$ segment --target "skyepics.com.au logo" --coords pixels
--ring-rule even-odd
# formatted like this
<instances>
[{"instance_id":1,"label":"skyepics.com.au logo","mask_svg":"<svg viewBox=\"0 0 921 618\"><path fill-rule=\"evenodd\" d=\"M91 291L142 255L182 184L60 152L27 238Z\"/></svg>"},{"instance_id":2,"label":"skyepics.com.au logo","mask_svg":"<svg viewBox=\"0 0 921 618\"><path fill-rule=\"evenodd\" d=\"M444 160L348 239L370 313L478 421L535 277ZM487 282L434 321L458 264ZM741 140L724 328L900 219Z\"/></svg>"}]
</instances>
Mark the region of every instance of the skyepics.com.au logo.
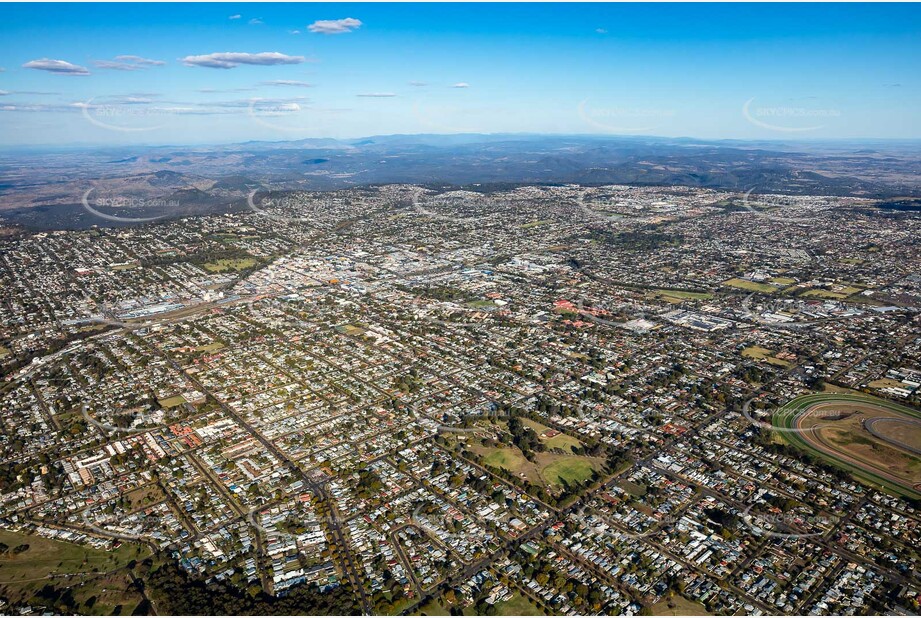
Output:
<instances>
[{"instance_id":1,"label":"skyepics.com.au logo","mask_svg":"<svg viewBox=\"0 0 921 618\"><path fill-rule=\"evenodd\" d=\"M166 117L170 115L169 111L160 106L152 105L150 100L139 98L127 98L114 101L96 102L94 97L86 101L75 104L81 111L82 117L93 126L109 131L130 133L147 132L163 129L166 125Z\"/></svg>"},{"instance_id":2,"label":"skyepics.com.au logo","mask_svg":"<svg viewBox=\"0 0 921 618\"><path fill-rule=\"evenodd\" d=\"M795 413L783 407L779 408L758 409L753 413L750 406L755 399L749 399L743 404L741 414L753 425L767 431L771 431L779 433L813 435L820 429L846 417L846 414L839 410L816 407L808 409L796 415L796 422L791 426L784 426L756 418L754 414L758 414L761 418L772 420L781 416ZM826 423L821 421L826 420L830 421ZM812 421L805 425L806 421Z\"/></svg>"},{"instance_id":3,"label":"skyepics.com.au logo","mask_svg":"<svg viewBox=\"0 0 921 618\"><path fill-rule=\"evenodd\" d=\"M81 199L81 204L86 211L95 216L109 221L125 223L142 223L154 221L169 216L169 211L174 211L180 205L177 200L158 198L144 198L123 196L113 197L99 197L91 199L97 188L93 187L85 191ZM162 214L147 216L131 216L136 212L161 212Z\"/></svg>"},{"instance_id":4,"label":"skyepics.com.au logo","mask_svg":"<svg viewBox=\"0 0 921 618\"><path fill-rule=\"evenodd\" d=\"M242 102L248 117L255 123L262 127L276 132L292 134L301 137L324 135L342 125L344 115L354 110L346 108L320 107L309 98L301 96L285 98L253 98ZM278 82L284 83L301 84L298 82Z\"/></svg>"},{"instance_id":5,"label":"skyepics.com.au logo","mask_svg":"<svg viewBox=\"0 0 921 618\"><path fill-rule=\"evenodd\" d=\"M252 190L247 197L247 206L253 212L261 216L274 221L288 223L310 223L315 221L314 217L302 214L306 206L306 202L298 198L296 194L279 197L264 197L260 199L258 190Z\"/></svg>"},{"instance_id":6,"label":"skyepics.com.au logo","mask_svg":"<svg viewBox=\"0 0 921 618\"><path fill-rule=\"evenodd\" d=\"M842 115L838 109L823 107L807 107L796 105L779 105L775 106L755 105L756 97L751 97L742 105L742 115L750 123L758 127L778 132L796 133L803 132L817 131L840 119Z\"/></svg>"},{"instance_id":7,"label":"skyepics.com.au logo","mask_svg":"<svg viewBox=\"0 0 921 618\"><path fill-rule=\"evenodd\" d=\"M798 513L782 512L773 512L753 514L751 512L755 505L749 505L742 514L740 519L751 531L760 536L766 536L776 538L795 539L821 537L841 520L839 516L829 515L810 515ZM812 532L796 532L801 529L816 530Z\"/></svg>"},{"instance_id":8,"label":"skyepics.com.au logo","mask_svg":"<svg viewBox=\"0 0 921 618\"><path fill-rule=\"evenodd\" d=\"M306 100L300 101L252 98L249 102L247 109L247 114L253 121L261 126L278 132L295 133L305 133L314 128L309 125L310 115L306 113Z\"/></svg>"},{"instance_id":9,"label":"skyepics.com.au logo","mask_svg":"<svg viewBox=\"0 0 921 618\"><path fill-rule=\"evenodd\" d=\"M475 223L493 219L497 216L489 212L493 208L489 197L473 192L467 191L455 191L431 196L425 195L423 191L412 191L412 207L415 212L428 218L456 223ZM502 211L508 214L507 207Z\"/></svg>"},{"instance_id":10,"label":"skyepics.com.au logo","mask_svg":"<svg viewBox=\"0 0 921 618\"><path fill-rule=\"evenodd\" d=\"M489 114L491 110L470 108L456 105L450 105L431 103L417 100L412 103L412 113L422 131L453 134L484 133L484 129L477 122L479 117Z\"/></svg>"},{"instance_id":11,"label":"skyepics.com.au logo","mask_svg":"<svg viewBox=\"0 0 921 618\"><path fill-rule=\"evenodd\" d=\"M626 224L641 224L655 221L658 215L648 214L648 210L637 211L633 211L628 214L604 212L605 203L596 203L596 196L589 191L581 191L576 198L576 206L590 221Z\"/></svg>"},{"instance_id":12,"label":"skyepics.com.au logo","mask_svg":"<svg viewBox=\"0 0 921 618\"><path fill-rule=\"evenodd\" d=\"M578 116L588 125L594 129L610 133L644 133L656 130L677 115L676 110L647 107L627 107L623 106L603 107L592 106L587 99L580 102L577 107Z\"/></svg>"},{"instance_id":13,"label":"skyepics.com.au logo","mask_svg":"<svg viewBox=\"0 0 921 618\"><path fill-rule=\"evenodd\" d=\"M754 194L756 187L752 187L743 195L741 203L742 208L758 217L784 223L815 223L816 212L812 212L810 216L804 216L805 209L796 204L794 197L776 194Z\"/></svg>"}]
</instances>

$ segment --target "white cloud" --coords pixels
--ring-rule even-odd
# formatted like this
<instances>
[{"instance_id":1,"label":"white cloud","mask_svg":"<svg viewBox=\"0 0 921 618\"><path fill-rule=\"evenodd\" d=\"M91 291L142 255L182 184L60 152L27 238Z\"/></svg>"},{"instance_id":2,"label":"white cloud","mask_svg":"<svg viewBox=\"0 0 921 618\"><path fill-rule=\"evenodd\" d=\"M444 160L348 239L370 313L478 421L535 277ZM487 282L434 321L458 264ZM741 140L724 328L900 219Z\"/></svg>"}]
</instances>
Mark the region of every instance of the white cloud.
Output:
<instances>
[{"instance_id":1,"label":"white cloud","mask_svg":"<svg viewBox=\"0 0 921 618\"><path fill-rule=\"evenodd\" d=\"M0 105L0 112L93 112L98 114L108 112L114 109L120 109L125 105L136 105L142 107L144 115L239 115L256 112L260 115L284 114L302 111L311 101L305 97L267 99L255 98L199 103L172 101L155 104L129 100L118 97L108 101L83 101L49 104L32 102ZM124 112L128 115L133 112Z\"/></svg>"},{"instance_id":2,"label":"white cloud","mask_svg":"<svg viewBox=\"0 0 921 618\"><path fill-rule=\"evenodd\" d=\"M266 81L260 82L260 85L273 86L280 86L303 87L313 87L313 84L301 81L291 80L272 80L270 81Z\"/></svg>"},{"instance_id":3,"label":"white cloud","mask_svg":"<svg viewBox=\"0 0 921 618\"><path fill-rule=\"evenodd\" d=\"M260 25L264 24L264 21L260 18L253 18L249 20L248 24L251 25Z\"/></svg>"},{"instance_id":4,"label":"white cloud","mask_svg":"<svg viewBox=\"0 0 921 618\"><path fill-rule=\"evenodd\" d=\"M246 108L256 106L263 108L288 106L287 107L297 106L301 103L307 104L311 100L306 97L272 98L266 98L254 97L254 98L217 101L199 104L201 107L208 108L225 109Z\"/></svg>"},{"instance_id":5,"label":"white cloud","mask_svg":"<svg viewBox=\"0 0 921 618\"><path fill-rule=\"evenodd\" d=\"M296 29L294 30L290 30L289 33L293 35L300 35L301 33L301 31Z\"/></svg>"},{"instance_id":6,"label":"white cloud","mask_svg":"<svg viewBox=\"0 0 921 618\"><path fill-rule=\"evenodd\" d=\"M335 20L319 20L308 26L308 30L313 33L328 34L338 34L351 32L359 28L363 25L360 20L353 18L346 18Z\"/></svg>"},{"instance_id":7,"label":"white cloud","mask_svg":"<svg viewBox=\"0 0 921 618\"><path fill-rule=\"evenodd\" d=\"M39 91L34 91L22 90L20 91L11 91L7 94L26 95L60 95L63 94L59 92Z\"/></svg>"},{"instance_id":8,"label":"white cloud","mask_svg":"<svg viewBox=\"0 0 921 618\"><path fill-rule=\"evenodd\" d=\"M256 90L256 88L250 87L242 87L240 88L223 89L209 88L204 88L198 89L198 92L211 94L218 93L232 93L247 92Z\"/></svg>"},{"instance_id":9,"label":"white cloud","mask_svg":"<svg viewBox=\"0 0 921 618\"><path fill-rule=\"evenodd\" d=\"M386 98L395 97L396 95L395 93L383 92L377 92L373 93L361 93L356 95L357 97L376 98Z\"/></svg>"},{"instance_id":10,"label":"white cloud","mask_svg":"<svg viewBox=\"0 0 921 618\"><path fill-rule=\"evenodd\" d=\"M43 58L30 61L23 64L23 68L28 68L46 71L54 73L73 75L90 75L89 70L84 67L61 60Z\"/></svg>"},{"instance_id":11,"label":"white cloud","mask_svg":"<svg viewBox=\"0 0 921 618\"><path fill-rule=\"evenodd\" d=\"M227 19L233 20L237 20L241 19L242 16L239 14L234 14L236 15L232 15Z\"/></svg>"},{"instance_id":12,"label":"white cloud","mask_svg":"<svg viewBox=\"0 0 921 618\"><path fill-rule=\"evenodd\" d=\"M468 88L470 87L468 83L464 82L458 82L460 83L456 83L451 87L456 88Z\"/></svg>"},{"instance_id":13,"label":"white cloud","mask_svg":"<svg viewBox=\"0 0 921 618\"><path fill-rule=\"evenodd\" d=\"M72 112L76 110L73 104L69 105L59 104L55 105L28 103L21 104L16 104L0 106L0 111L15 112L59 112L63 111Z\"/></svg>"},{"instance_id":14,"label":"white cloud","mask_svg":"<svg viewBox=\"0 0 921 618\"><path fill-rule=\"evenodd\" d=\"M10 91L0 90L0 96L5 96L10 94Z\"/></svg>"},{"instance_id":15,"label":"white cloud","mask_svg":"<svg viewBox=\"0 0 921 618\"><path fill-rule=\"evenodd\" d=\"M187 56L181 60L188 66L197 66L210 68L231 69L243 64L266 66L288 64L300 64L307 60L302 56L290 56L277 52L246 53L240 52L216 52L211 54Z\"/></svg>"},{"instance_id":16,"label":"white cloud","mask_svg":"<svg viewBox=\"0 0 921 618\"><path fill-rule=\"evenodd\" d=\"M142 70L145 68L135 64L111 61L103 60L97 60L92 63L98 68L105 69L127 71L133 71Z\"/></svg>"},{"instance_id":17,"label":"white cloud","mask_svg":"<svg viewBox=\"0 0 921 618\"><path fill-rule=\"evenodd\" d=\"M411 81L410 80L409 85L416 87L423 87L428 86L428 82L418 81Z\"/></svg>"},{"instance_id":18,"label":"white cloud","mask_svg":"<svg viewBox=\"0 0 921 618\"><path fill-rule=\"evenodd\" d=\"M596 33L601 34L607 34L608 32L606 29L602 28L596 28L595 31Z\"/></svg>"},{"instance_id":19,"label":"white cloud","mask_svg":"<svg viewBox=\"0 0 921 618\"><path fill-rule=\"evenodd\" d=\"M138 56L129 55L116 56L114 60L100 60L94 61L94 66L104 69L127 71L132 71L145 70L152 66L161 66L166 63L162 61L149 59Z\"/></svg>"},{"instance_id":20,"label":"white cloud","mask_svg":"<svg viewBox=\"0 0 921 618\"><path fill-rule=\"evenodd\" d=\"M130 62L131 63L148 66L162 66L166 64L164 61L150 59L134 55L120 55L115 57L116 61Z\"/></svg>"},{"instance_id":21,"label":"white cloud","mask_svg":"<svg viewBox=\"0 0 921 618\"><path fill-rule=\"evenodd\" d=\"M128 105L146 105L154 102L153 98L147 97L128 95L118 95L111 97L111 100L119 104Z\"/></svg>"}]
</instances>

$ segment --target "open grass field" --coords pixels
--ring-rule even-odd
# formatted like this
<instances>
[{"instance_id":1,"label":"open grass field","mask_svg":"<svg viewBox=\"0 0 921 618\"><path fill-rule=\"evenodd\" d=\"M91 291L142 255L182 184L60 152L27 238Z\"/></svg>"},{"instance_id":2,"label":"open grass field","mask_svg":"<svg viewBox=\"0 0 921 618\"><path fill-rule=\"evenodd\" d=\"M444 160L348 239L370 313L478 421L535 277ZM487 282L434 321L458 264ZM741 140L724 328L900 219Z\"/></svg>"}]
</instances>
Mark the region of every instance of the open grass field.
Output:
<instances>
[{"instance_id":1,"label":"open grass field","mask_svg":"<svg viewBox=\"0 0 921 618\"><path fill-rule=\"evenodd\" d=\"M713 298L712 294L704 292L695 292L679 290L655 289L646 294L648 298L659 299L674 304L678 304L690 300L708 300Z\"/></svg>"},{"instance_id":2,"label":"open grass field","mask_svg":"<svg viewBox=\"0 0 921 618\"><path fill-rule=\"evenodd\" d=\"M875 380L869 383L869 387L878 389L895 387L896 388L904 388L905 386L902 382L889 378L880 378L882 379Z\"/></svg>"},{"instance_id":3,"label":"open grass field","mask_svg":"<svg viewBox=\"0 0 921 618\"><path fill-rule=\"evenodd\" d=\"M838 386L833 384L825 383L823 386L823 393L846 394L855 394L859 395L863 394L862 392L857 390L846 387Z\"/></svg>"},{"instance_id":4,"label":"open grass field","mask_svg":"<svg viewBox=\"0 0 921 618\"><path fill-rule=\"evenodd\" d=\"M789 368L794 365L790 362L773 356L765 359L765 362L773 366L785 368Z\"/></svg>"},{"instance_id":5,"label":"open grass field","mask_svg":"<svg viewBox=\"0 0 921 618\"><path fill-rule=\"evenodd\" d=\"M224 344L217 342L205 345L196 347L195 349L196 352L206 352L210 353L225 348Z\"/></svg>"},{"instance_id":6,"label":"open grass field","mask_svg":"<svg viewBox=\"0 0 921 618\"><path fill-rule=\"evenodd\" d=\"M163 408L172 408L187 403L184 397L180 395L175 396L160 400L158 400L158 404Z\"/></svg>"},{"instance_id":7,"label":"open grass field","mask_svg":"<svg viewBox=\"0 0 921 618\"><path fill-rule=\"evenodd\" d=\"M494 468L502 469L536 484L540 483L540 470L535 464L527 460L519 449L515 447L491 447L473 446L472 450L482 458L483 465Z\"/></svg>"},{"instance_id":8,"label":"open grass field","mask_svg":"<svg viewBox=\"0 0 921 618\"><path fill-rule=\"evenodd\" d=\"M559 489L565 486L581 483L590 479L594 470L600 470L604 463L603 459L546 452L535 454L536 463L526 459L517 447L486 447L475 445L470 448L480 456L483 464L488 467L505 470L536 485L541 485L551 489Z\"/></svg>"},{"instance_id":9,"label":"open grass field","mask_svg":"<svg viewBox=\"0 0 921 618\"><path fill-rule=\"evenodd\" d=\"M864 428L875 436L897 447L908 450L916 454L921 454L921 423L905 419L883 418L872 422L872 430L869 423L865 424Z\"/></svg>"},{"instance_id":10,"label":"open grass field","mask_svg":"<svg viewBox=\"0 0 921 618\"><path fill-rule=\"evenodd\" d=\"M769 294L777 291L778 287L773 285L762 283L753 282L748 280L737 278L733 278L724 282L723 285L749 291L765 293Z\"/></svg>"},{"instance_id":11,"label":"open grass field","mask_svg":"<svg viewBox=\"0 0 921 618\"><path fill-rule=\"evenodd\" d=\"M647 492L647 488L645 485L632 482L625 479L619 479L617 484L625 491L629 494L636 497L643 497Z\"/></svg>"},{"instance_id":12,"label":"open grass field","mask_svg":"<svg viewBox=\"0 0 921 618\"><path fill-rule=\"evenodd\" d=\"M549 218L544 220L538 220L529 222L521 225L521 229L532 229L553 222Z\"/></svg>"},{"instance_id":13,"label":"open grass field","mask_svg":"<svg viewBox=\"0 0 921 618\"><path fill-rule=\"evenodd\" d=\"M420 607L416 615L427 616L450 616L450 611L443 606L439 601L433 599Z\"/></svg>"},{"instance_id":14,"label":"open grass field","mask_svg":"<svg viewBox=\"0 0 921 618\"><path fill-rule=\"evenodd\" d=\"M558 449L571 452L574 447L581 447L582 445L580 441L566 434L561 433L555 436L547 438L542 438L542 440L548 449Z\"/></svg>"},{"instance_id":15,"label":"open grass field","mask_svg":"<svg viewBox=\"0 0 921 618\"><path fill-rule=\"evenodd\" d=\"M123 496L129 501L129 510L133 512L137 510L146 508L167 498L156 483L151 483L132 490Z\"/></svg>"},{"instance_id":16,"label":"open grass field","mask_svg":"<svg viewBox=\"0 0 921 618\"><path fill-rule=\"evenodd\" d=\"M120 271L126 271L135 269L140 268L140 264L137 262L130 262L126 263L118 264L111 266L112 270L117 272Z\"/></svg>"},{"instance_id":17,"label":"open grass field","mask_svg":"<svg viewBox=\"0 0 921 618\"><path fill-rule=\"evenodd\" d=\"M589 458L576 456L564 456L556 458L541 469L541 475L548 486L556 485L565 486L582 483L590 479L595 468L593 461Z\"/></svg>"},{"instance_id":18,"label":"open grass field","mask_svg":"<svg viewBox=\"0 0 921 618\"><path fill-rule=\"evenodd\" d=\"M522 593L516 593L507 601L500 602L495 604L496 615L509 616L531 616L544 615L544 612Z\"/></svg>"},{"instance_id":19,"label":"open grass field","mask_svg":"<svg viewBox=\"0 0 921 618\"><path fill-rule=\"evenodd\" d=\"M833 300L840 300L847 298L848 294L838 293L823 289L810 289L800 294L800 297L805 298L813 298Z\"/></svg>"},{"instance_id":20,"label":"open grass field","mask_svg":"<svg viewBox=\"0 0 921 618\"><path fill-rule=\"evenodd\" d=\"M759 346L751 346L742 350L741 355L746 358L762 361L774 366L783 367L789 367L793 365L789 362L773 356L773 351L767 349Z\"/></svg>"},{"instance_id":21,"label":"open grass field","mask_svg":"<svg viewBox=\"0 0 921 618\"><path fill-rule=\"evenodd\" d=\"M536 432L544 445L550 450L559 449L570 453L574 447L581 447L582 445L579 440L564 433L560 433L552 437L542 437L541 434L550 430L550 428L538 422L523 417L522 422Z\"/></svg>"},{"instance_id":22,"label":"open grass field","mask_svg":"<svg viewBox=\"0 0 921 618\"><path fill-rule=\"evenodd\" d=\"M692 601L680 595L675 595L664 598L652 606L652 615L659 616L707 616L712 615L700 604Z\"/></svg>"},{"instance_id":23,"label":"open grass field","mask_svg":"<svg viewBox=\"0 0 921 618\"><path fill-rule=\"evenodd\" d=\"M358 325L346 324L335 327L338 331L350 336L359 336L366 332L366 328Z\"/></svg>"},{"instance_id":24,"label":"open grass field","mask_svg":"<svg viewBox=\"0 0 921 618\"><path fill-rule=\"evenodd\" d=\"M237 259L220 259L213 262L205 263L203 266L206 271L216 273L230 271L240 271L254 266L259 262L252 258L241 258Z\"/></svg>"},{"instance_id":25,"label":"open grass field","mask_svg":"<svg viewBox=\"0 0 921 618\"><path fill-rule=\"evenodd\" d=\"M824 393L800 397L790 402L774 415L773 422L775 426L799 431L781 433L785 440L830 462L875 485L906 496L921 497L921 458L918 454L921 444L921 412L891 402L860 394L836 394Z\"/></svg>"},{"instance_id":26,"label":"open grass field","mask_svg":"<svg viewBox=\"0 0 921 618\"><path fill-rule=\"evenodd\" d=\"M768 358L772 353L772 351L759 346L751 346L742 350L741 355L746 358L757 360L762 360Z\"/></svg>"},{"instance_id":27,"label":"open grass field","mask_svg":"<svg viewBox=\"0 0 921 618\"><path fill-rule=\"evenodd\" d=\"M814 298L836 300L842 300L848 297L861 292L864 288L846 285L837 286L832 289L814 288L807 290L799 295L803 298Z\"/></svg>"},{"instance_id":28,"label":"open grass field","mask_svg":"<svg viewBox=\"0 0 921 618\"><path fill-rule=\"evenodd\" d=\"M68 574L92 572L94 568L98 571L106 571L125 566L130 560L146 557L149 553L148 548L124 542L117 550L103 551L79 545L7 530L0 530L0 541L11 548L22 545L28 545L28 549L18 554L10 552L0 556L0 581L4 582L42 577L52 574Z\"/></svg>"},{"instance_id":29,"label":"open grass field","mask_svg":"<svg viewBox=\"0 0 921 618\"><path fill-rule=\"evenodd\" d=\"M143 600L137 592L129 588L130 580L122 569L132 560L141 560L151 554L146 547L124 542L118 549L106 551L9 530L0 530L0 541L10 548L4 554L0 554L0 596L16 602L27 602L43 587L49 584L59 588L70 587L77 602L91 605L80 609L93 614L128 614ZM28 546L25 550L15 553L12 548Z\"/></svg>"}]
</instances>

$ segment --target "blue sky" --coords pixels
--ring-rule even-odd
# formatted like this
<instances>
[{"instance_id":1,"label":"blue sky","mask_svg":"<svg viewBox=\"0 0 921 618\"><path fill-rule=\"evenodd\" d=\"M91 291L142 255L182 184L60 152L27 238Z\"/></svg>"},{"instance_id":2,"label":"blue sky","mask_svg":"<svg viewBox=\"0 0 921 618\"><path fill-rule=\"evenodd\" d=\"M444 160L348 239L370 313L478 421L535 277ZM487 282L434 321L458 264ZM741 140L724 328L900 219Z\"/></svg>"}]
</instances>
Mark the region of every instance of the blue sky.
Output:
<instances>
[{"instance_id":1,"label":"blue sky","mask_svg":"<svg viewBox=\"0 0 921 618\"><path fill-rule=\"evenodd\" d=\"M648 135L751 139L921 138L921 5L905 4L208 4L0 4L0 144L187 144L328 137L342 138L397 133L517 132Z\"/></svg>"}]
</instances>

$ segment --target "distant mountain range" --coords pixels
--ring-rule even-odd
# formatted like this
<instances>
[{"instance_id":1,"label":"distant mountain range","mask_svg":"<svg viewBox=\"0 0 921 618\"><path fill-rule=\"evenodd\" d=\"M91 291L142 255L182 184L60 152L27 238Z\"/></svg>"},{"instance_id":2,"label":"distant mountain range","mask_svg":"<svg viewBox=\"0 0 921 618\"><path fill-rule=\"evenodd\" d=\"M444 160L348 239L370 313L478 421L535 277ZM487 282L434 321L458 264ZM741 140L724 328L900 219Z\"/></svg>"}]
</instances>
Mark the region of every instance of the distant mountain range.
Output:
<instances>
[{"instance_id":1,"label":"distant mountain range","mask_svg":"<svg viewBox=\"0 0 921 618\"><path fill-rule=\"evenodd\" d=\"M254 189L323 191L388 183L407 183L440 186L480 185L482 189L520 184L575 183L598 184L679 185L737 191L891 198L921 197L921 141L754 142L634 137L519 135L420 135L377 136L352 140L310 139L278 142L256 141L228 145L188 147L172 146L48 150L11 148L0 153L0 216L5 223L39 229L95 225L101 222L82 207L81 198L92 187L94 198L109 204L124 202L142 216L182 216L240 209L247 193Z\"/></svg>"}]
</instances>

